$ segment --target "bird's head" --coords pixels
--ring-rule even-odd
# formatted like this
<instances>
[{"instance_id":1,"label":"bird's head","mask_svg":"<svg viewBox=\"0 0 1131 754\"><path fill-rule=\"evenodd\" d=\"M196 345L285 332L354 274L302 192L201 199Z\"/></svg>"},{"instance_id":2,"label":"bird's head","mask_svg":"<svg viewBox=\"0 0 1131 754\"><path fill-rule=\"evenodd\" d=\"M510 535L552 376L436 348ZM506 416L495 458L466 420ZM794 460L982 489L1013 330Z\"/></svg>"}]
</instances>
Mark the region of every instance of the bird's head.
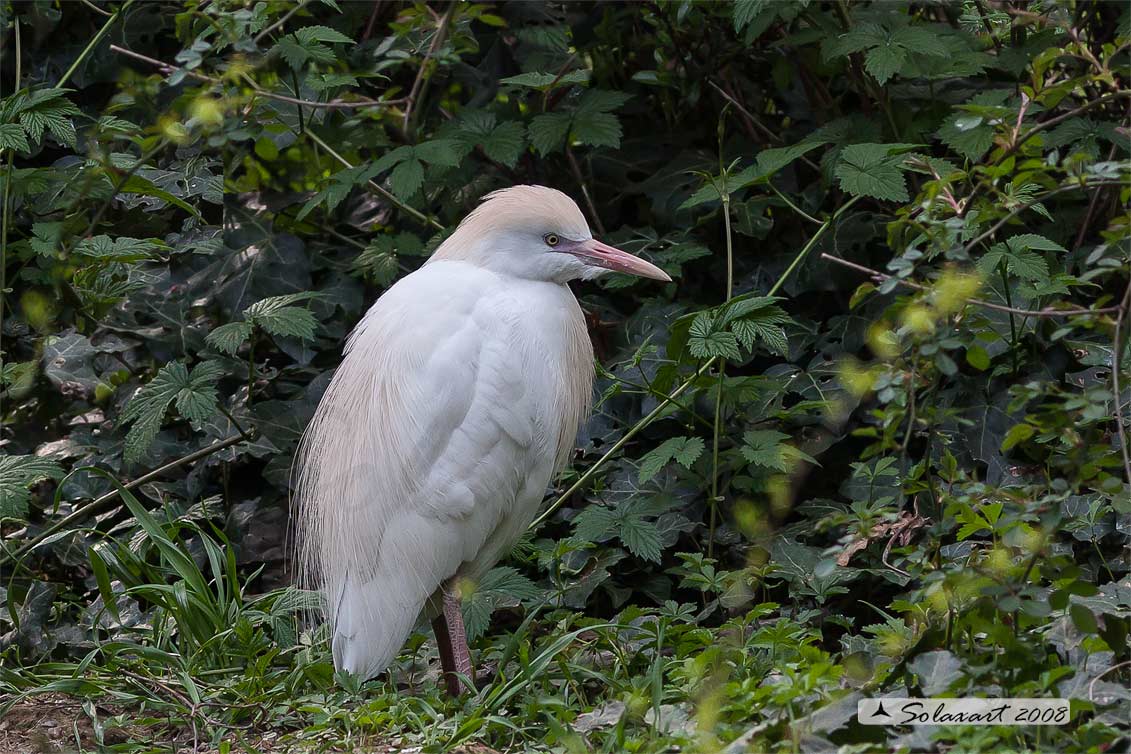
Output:
<instances>
[{"instance_id":1,"label":"bird's head","mask_svg":"<svg viewBox=\"0 0 1131 754\"><path fill-rule=\"evenodd\" d=\"M519 185L489 193L482 203L463 220L455 231L436 251L432 258L466 261L501 273L523 278L563 283L578 279L592 279L608 272L613 271L670 282L671 278L655 265L594 239L582 212L571 198L558 190L536 185Z\"/></svg>"}]
</instances>

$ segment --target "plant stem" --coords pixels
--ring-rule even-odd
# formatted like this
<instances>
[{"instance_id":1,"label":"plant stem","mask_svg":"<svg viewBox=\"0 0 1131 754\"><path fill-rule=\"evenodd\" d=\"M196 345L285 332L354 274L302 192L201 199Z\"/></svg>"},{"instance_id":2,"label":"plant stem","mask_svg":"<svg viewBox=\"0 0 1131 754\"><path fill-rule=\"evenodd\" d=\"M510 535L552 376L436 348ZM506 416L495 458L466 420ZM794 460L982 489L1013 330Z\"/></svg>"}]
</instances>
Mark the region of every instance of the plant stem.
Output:
<instances>
[{"instance_id":1,"label":"plant stem","mask_svg":"<svg viewBox=\"0 0 1131 754\"><path fill-rule=\"evenodd\" d=\"M427 216L423 213L408 205L391 193L372 180L368 180L367 185L382 197L422 223L430 225L438 230L444 230L444 226L433 218ZM306 135L346 168L353 168L354 166L319 137L308 129Z\"/></svg>"},{"instance_id":2,"label":"plant stem","mask_svg":"<svg viewBox=\"0 0 1131 754\"><path fill-rule=\"evenodd\" d=\"M125 4L111 15L72 64L62 76L56 84L56 88L62 88L82 63L107 33L118 18L133 4L134 0L128 0Z\"/></svg>"},{"instance_id":3,"label":"plant stem","mask_svg":"<svg viewBox=\"0 0 1131 754\"><path fill-rule=\"evenodd\" d=\"M665 409L685 392L710 369L716 359L712 358L702 364L686 381L682 383L668 395L648 414L635 423L623 436L560 495L529 525L528 530L534 531L547 521L552 514L591 479L615 455L633 438L662 414ZM814 234L771 288L767 295L773 296L781 287L789 276L806 257L826 231L857 201L859 197L853 197L833 213Z\"/></svg>"},{"instance_id":4,"label":"plant stem","mask_svg":"<svg viewBox=\"0 0 1131 754\"><path fill-rule=\"evenodd\" d=\"M1117 433L1125 474L1124 483L1131 484L1131 457L1129 453L1126 434L1124 426L1122 409L1120 379L1122 343L1122 329L1128 309L1131 305L1131 283L1129 283L1120 305L1116 322L1113 342L1112 369L1112 377L1114 404L1114 412L1116 421Z\"/></svg>"},{"instance_id":5,"label":"plant stem","mask_svg":"<svg viewBox=\"0 0 1131 754\"><path fill-rule=\"evenodd\" d=\"M0 552L0 564L18 561L41 543L59 531L69 528L75 523L109 508L108 503L112 502L119 494L120 490L116 488L86 505L77 509L54 524L44 529L41 533L11 554ZM146 473L121 487L122 490L131 490L140 486L179 466L199 460L245 440L243 435L237 434L193 452ZM62 483L58 488L61 494Z\"/></svg>"},{"instance_id":6,"label":"plant stem","mask_svg":"<svg viewBox=\"0 0 1131 754\"><path fill-rule=\"evenodd\" d=\"M9 148L4 183L4 188L0 210L0 343L2 343L2 336L4 320L4 309L3 302L7 301L7 286L6 273L10 202L10 191L14 162L15 148ZM14 91L18 91L21 75L21 59L22 55L19 18L15 18L14 23L15 59L15 68ZM0 369L3 365L3 356L0 350Z\"/></svg>"},{"instance_id":7,"label":"plant stem","mask_svg":"<svg viewBox=\"0 0 1131 754\"><path fill-rule=\"evenodd\" d=\"M1018 368L1018 361L1016 351L1018 338L1014 312L1008 312L1011 336L1010 341L1011 362L1013 367L1012 372L1016 375ZM1008 306L1013 309L1011 294L1005 261L1003 260L999 262L998 269L1003 287L1003 293Z\"/></svg>"}]
</instances>

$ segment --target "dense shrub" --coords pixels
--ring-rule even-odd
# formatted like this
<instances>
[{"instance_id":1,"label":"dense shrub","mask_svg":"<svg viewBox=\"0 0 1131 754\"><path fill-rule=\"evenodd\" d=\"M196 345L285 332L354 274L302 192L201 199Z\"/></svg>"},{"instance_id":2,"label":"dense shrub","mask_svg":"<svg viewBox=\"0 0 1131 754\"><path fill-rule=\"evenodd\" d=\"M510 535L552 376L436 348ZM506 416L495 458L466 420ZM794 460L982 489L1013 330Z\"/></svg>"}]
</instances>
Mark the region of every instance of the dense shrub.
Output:
<instances>
[{"instance_id":1,"label":"dense shrub","mask_svg":"<svg viewBox=\"0 0 1131 754\"><path fill-rule=\"evenodd\" d=\"M96 699L119 718L88 706L96 740L129 721L129 748L202 741L349 750L393 739L441 750L466 742L557 751L788 750L1104 751L1128 745L1131 503L1127 438L1129 273L1127 72L1131 16L1123 2L884 2L435 3L135 1L2 4L2 404L0 686L9 707L42 690ZM514 183L550 184L575 196L598 236L660 264L676 281L663 287L619 277L577 286L600 361L596 408L538 526L464 604L480 667L493 671L476 698L442 701L434 682L435 648L417 635L389 677L364 686L333 677L324 635L298 621L311 596L286 587L283 553L291 456L355 322L386 286L417 266L485 192ZM856 700L878 694L1070 697L1074 721L1066 728L864 728L855 721Z\"/></svg>"}]
</instances>

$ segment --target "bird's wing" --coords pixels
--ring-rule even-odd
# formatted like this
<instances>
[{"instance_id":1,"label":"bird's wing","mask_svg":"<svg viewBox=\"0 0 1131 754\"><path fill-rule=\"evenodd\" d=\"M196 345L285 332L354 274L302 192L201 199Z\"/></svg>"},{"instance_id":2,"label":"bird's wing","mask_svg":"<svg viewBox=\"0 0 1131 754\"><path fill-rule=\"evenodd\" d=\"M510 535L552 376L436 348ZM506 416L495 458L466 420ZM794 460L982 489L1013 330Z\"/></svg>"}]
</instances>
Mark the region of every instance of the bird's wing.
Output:
<instances>
[{"instance_id":1,"label":"bird's wing","mask_svg":"<svg viewBox=\"0 0 1131 754\"><path fill-rule=\"evenodd\" d=\"M297 513L299 562L326 597L336 665L368 677L383 670L399 650L429 596L466 561L473 560L528 484L538 499L549 477L552 453L530 451L547 443L536 396L528 394L532 365L514 338L515 326L486 273L461 263L448 262L461 268L456 276L431 264L397 284L378 301L351 335L346 354L306 434L300 460Z\"/></svg>"}]
</instances>

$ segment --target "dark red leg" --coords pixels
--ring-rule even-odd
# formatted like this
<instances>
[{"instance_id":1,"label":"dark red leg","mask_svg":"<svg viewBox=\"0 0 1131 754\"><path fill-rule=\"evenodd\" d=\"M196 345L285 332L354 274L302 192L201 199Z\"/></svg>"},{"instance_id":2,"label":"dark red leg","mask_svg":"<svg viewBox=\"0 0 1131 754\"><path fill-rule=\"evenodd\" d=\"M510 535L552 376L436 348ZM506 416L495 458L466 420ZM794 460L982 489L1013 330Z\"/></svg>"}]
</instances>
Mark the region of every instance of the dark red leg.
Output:
<instances>
[{"instance_id":1,"label":"dark red leg","mask_svg":"<svg viewBox=\"0 0 1131 754\"><path fill-rule=\"evenodd\" d=\"M442 588L442 613L431 622L437 641L446 690L452 697L459 696L462 690L459 675L474 679L473 670L463 622L459 596L453 591L451 581Z\"/></svg>"}]
</instances>

